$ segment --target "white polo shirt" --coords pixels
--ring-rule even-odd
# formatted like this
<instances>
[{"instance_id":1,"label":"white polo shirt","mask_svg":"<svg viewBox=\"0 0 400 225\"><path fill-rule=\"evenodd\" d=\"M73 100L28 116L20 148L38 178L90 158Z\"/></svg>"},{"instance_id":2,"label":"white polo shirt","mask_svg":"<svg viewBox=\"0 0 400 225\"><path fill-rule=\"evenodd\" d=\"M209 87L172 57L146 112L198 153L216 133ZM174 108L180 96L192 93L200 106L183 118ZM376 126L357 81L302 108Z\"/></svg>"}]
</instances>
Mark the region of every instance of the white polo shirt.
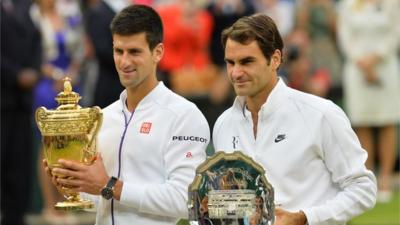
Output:
<instances>
[{"instance_id":1,"label":"white polo shirt","mask_svg":"<svg viewBox=\"0 0 400 225\"><path fill-rule=\"evenodd\" d=\"M364 166L368 154L362 149L349 121L342 110L330 101L289 88L280 78L279 81L260 110L258 116L257 139L253 134L253 124L251 114L245 107L244 97L237 97L232 107L224 112L218 119L213 130L213 143L216 150L230 152L240 150L251 157L265 168L267 178L275 190L275 203L280 204L283 209L295 212L300 210L304 211L310 225L323 225L344 224L352 218L373 207L375 203L377 189L375 175Z\"/></svg>"},{"instance_id":2,"label":"white polo shirt","mask_svg":"<svg viewBox=\"0 0 400 225\"><path fill-rule=\"evenodd\" d=\"M98 149L102 155L108 175L118 177L118 170L120 174L119 179L124 182L120 201L113 200L114 210L111 209L111 200L106 200L96 195L98 200L96 224L101 225L111 224L111 214L113 210L115 225L138 224L147 224L158 225L175 224L179 218L187 218L188 214L187 207L188 186L193 180L197 165L204 161L206 157L205 150L210 140L210 132L208 124L203 115L195 105L182 97L177 95L168 89L160 82L139 104L132 115L126 108L126 91L122 92L120 99L103 110L104 120L98 138ZM126 125L131 116L131 121ZM118 159L121 153L121 160ZM120 143L124 136L124 141Z\"/></svg>"}]
</instances>

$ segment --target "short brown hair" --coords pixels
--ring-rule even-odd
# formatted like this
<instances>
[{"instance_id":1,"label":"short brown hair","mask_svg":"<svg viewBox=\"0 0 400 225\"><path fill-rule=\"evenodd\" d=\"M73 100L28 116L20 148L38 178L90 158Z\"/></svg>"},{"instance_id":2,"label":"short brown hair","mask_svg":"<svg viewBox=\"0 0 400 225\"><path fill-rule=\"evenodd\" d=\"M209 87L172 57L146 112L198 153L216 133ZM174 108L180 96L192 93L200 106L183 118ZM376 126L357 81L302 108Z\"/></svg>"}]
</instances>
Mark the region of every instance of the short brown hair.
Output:
<instances>
[{"instance_id":1,"label":"short brown hair","mask_svg":"<svg viewBox=\"0 0 400 225\"><path fill-rule=\"evenodd\" d=\"M221 37L223 48L225 49L227 40L228 38L233 40L242 44L246 44L256 40L257 43L267 60L269 62L273 53L278 49L282 52L283 48L283 41L281 36L274 21L268 16L263 14L258 13L250 16L243 17L238 20L231 26L225 29L222 33L222 37Z\"/></svg>"}]
</instances>

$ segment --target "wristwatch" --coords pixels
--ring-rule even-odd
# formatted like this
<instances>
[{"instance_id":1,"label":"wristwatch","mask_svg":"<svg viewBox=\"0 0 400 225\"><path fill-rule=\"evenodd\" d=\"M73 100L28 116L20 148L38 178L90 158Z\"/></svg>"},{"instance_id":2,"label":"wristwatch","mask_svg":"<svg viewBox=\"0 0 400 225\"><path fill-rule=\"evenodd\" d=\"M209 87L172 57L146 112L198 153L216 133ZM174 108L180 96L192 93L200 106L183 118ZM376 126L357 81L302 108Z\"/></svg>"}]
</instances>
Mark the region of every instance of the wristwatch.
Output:
<instances>
[{"instance_id":1,"label":"wristwatch","mask_svg":"<svg viewBox=\"0 0 400 225\"><path fill-rule=\"evenodd\" d=\"M102 188L101 193L102 197L108 200L112 198L113 198L114 194L114 187L118 179L117 178L112 176L108 182L105 187Z\"/></svg>"}]
</instances>

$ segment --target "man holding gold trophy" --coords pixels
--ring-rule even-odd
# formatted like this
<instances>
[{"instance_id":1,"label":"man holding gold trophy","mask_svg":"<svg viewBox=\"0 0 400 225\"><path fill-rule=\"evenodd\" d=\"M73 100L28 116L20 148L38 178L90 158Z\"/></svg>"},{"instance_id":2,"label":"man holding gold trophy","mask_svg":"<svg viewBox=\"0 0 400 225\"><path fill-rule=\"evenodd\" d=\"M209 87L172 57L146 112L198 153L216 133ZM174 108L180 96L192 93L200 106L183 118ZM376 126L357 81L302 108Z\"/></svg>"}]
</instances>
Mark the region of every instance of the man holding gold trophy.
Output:
<instances>
[{"instance_id":1,"label":"man holding gold trophy","mask_svg":"<svg viewBox=\"0 0 400 225\"><path fill-rule=\"evenodd\" d=\"M265 15L258 14L247 17L243 17L222 33L228 75L237 95L232 107L224 112L218 119L213 130L213 143L216 150L230 152L239 150L249 156L264 167L267 177L275 192L275 225L317 225L334 224L343 225L352 218L373 207L376 199L376 180L372 172L366 169L365 164L367 154L360 144L346 116L340 108L327 100L289 88L277 74L282 58L283 41L273 20Z\"/></svg>"},{"instance_id":2,"label":"man holding gold trophy","mask_svg":"<svg viewBox=\"0 0 400 225\"><path fill-rule=\"evenodd\" d=\"M103 122L97 138L97 155L86 162L80 162L64 154L65 158L59 157L56 167L48 159L43 162L47 171L53 175L53 183L58 187L71 193L81 193L81 199L91 198L95 203L97 212L95 224L150 224L155 225L176 224L177 219L187 217L187 187L194 177L196 166L205 160L206 156L205 150L209 142L210 136L209 126L203 115L194 104L175 94L156 79L156 68L164 53L162 23L158 14L151 7L135 5L126 8L116 15L111 24L111 31L113 36L114 60L121 84L125 87L118 101L103 109Z\"/></svg>"}]
</instances>

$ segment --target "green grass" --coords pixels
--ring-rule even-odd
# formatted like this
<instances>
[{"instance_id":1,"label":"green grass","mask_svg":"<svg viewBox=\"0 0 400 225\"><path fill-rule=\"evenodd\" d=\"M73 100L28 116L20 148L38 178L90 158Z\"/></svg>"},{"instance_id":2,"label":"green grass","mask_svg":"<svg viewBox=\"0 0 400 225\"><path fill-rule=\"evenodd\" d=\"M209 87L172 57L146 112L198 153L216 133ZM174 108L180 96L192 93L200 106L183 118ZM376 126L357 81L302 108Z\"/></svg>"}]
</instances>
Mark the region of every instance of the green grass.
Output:
<instances>
[{"instance_id":1,"label":"green grass","mask_svg":"<svg viewBox=\"0 0 400 225\"><path fill-rule=\"evenodd\" d=\"M347 224L350 225L400 225L400 192L395 192L393 198L390 202L383 204L378 202L375 207L371 210L355 218ZM188 220L180 220L176 225L188 225Z\"/></svg>"},{"instance_id":2,"label":"green grass","mask_svg":"<svg viewBox=\"0 0 400 225\"><path fill-rule=\"evenodd\" d=\"M182 219L178 221L177 225L189 225L189 224L188 220L186 220Z\"/></svg>"},{"instance_id":3,"label":"green grass","mask_svg":"<svg viewBox=\"0 0 400 225\"><path fill-rule=\"evenodd\" d=\"M371 210L353 219L348 225L400 225L400 192L395 192L393 197L391 201L385 204L381 203L377 203L375 207Z\"/></svg>"}]
</instances>

